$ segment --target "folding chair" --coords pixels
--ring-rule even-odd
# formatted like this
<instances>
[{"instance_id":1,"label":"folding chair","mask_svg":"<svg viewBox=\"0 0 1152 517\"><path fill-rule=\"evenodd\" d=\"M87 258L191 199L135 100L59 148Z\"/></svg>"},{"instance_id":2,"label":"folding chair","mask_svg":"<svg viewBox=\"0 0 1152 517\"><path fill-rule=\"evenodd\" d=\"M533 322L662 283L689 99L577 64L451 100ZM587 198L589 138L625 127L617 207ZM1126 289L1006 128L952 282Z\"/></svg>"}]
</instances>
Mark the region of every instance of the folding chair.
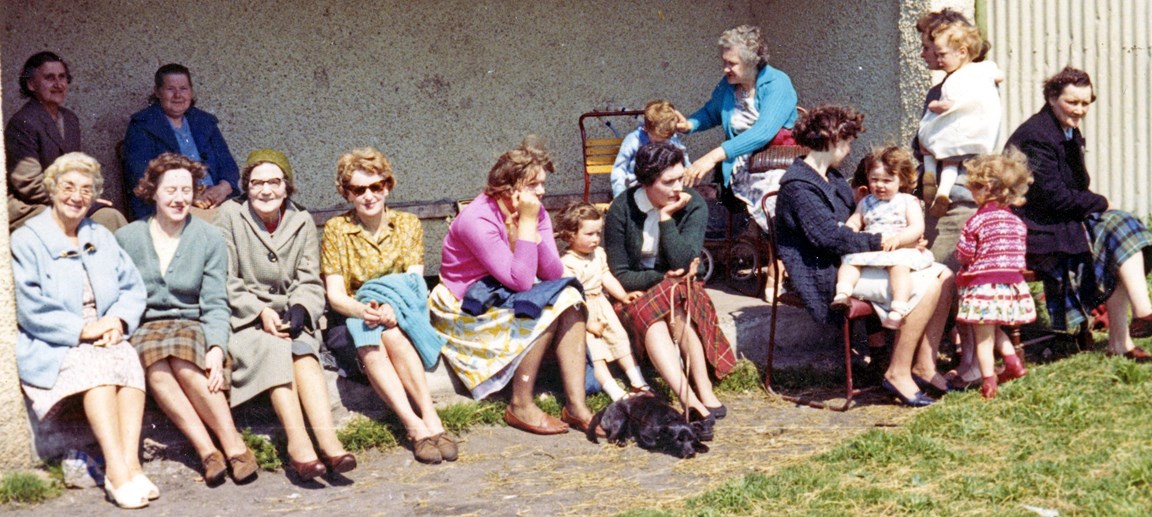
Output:
<instances>
[{"instance_id":1,"label":"folding chair","mask_svg":"<svg viewBox=\"0 0 1152 517\"><path fill-rule=\"evenodd\" d=\"M590 188L592 176L611 173L614 162L620 148L623 138L618 131L631 132L634 128L632 120L628 120L629 124L619 129L611 126L609 122L603 122L611 130L612 136L589 137L590 128L586 126L586 119L593 119L602 120L606 117L618 117L623 121L644 115L642 110L623 110L619 111L593 111L582 114L579 118L579 123L584 164L584 201L588 202L590 198Z\"/></svg>"},{"instance_id":2,"label":"folding chair","mask_svg":"<svg viewBox=\"0 0 1152 517\"><path fill-rule=\"evenodd\" d=\"M871 304L854 298L850 298L850 308L846 313L842 327L844 352L845 380L845 400L842 406L832 406L828 402L778 393L772 388L772 374L778 312L780 304L801 308L805 307L802 300L794 293L776 294L772 301L766 365L763 380L765 390L788 401L816 408L822 408L845 412L851 405L854 397L873 388L858 389L854 387L852 369L852 351L851 342L853 322L875 315ZM778 257L777 238L774 222L774 213L766 210L768 201L777 195L777 192L769 192L761 200L768 222L766 236L772 258ZM770 260L769 267L773 270L774 288L779 293L782 273L778 260Z\"/></svg>"}]
</instances>

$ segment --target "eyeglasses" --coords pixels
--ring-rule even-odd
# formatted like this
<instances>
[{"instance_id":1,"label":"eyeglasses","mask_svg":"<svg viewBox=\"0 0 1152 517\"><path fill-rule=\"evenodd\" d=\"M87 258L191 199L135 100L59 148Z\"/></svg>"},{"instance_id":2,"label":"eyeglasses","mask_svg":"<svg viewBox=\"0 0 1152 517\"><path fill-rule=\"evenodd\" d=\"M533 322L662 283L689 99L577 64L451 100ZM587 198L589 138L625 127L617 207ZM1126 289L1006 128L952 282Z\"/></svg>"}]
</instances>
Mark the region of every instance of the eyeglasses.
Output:
<instances>
[{"instance_id":1,"label":"eyeglasses","mask_svg":"<svg viewBox=\"0 0 1152 517\"><path fill-rule=\"evenodd\" d=\"M346 192L350 193L355 197L359 197L369 190L374 193L378 194L386 190L387 186L384 180L381 180L368 185L357 185L345 184L344 188Z\"/></svg>"},{"instance_id":2,"label":"eyeglasses","mask_svg":"<svg viewBox=\"0 0 1152 517\"><path fill-rule=\"evenodd\" d=\"M91 199L94 194L93 188L88 186L77 188L73 183L62 183L59 188L59 190L65 197L70 197L78 192L83 199Z\"/></svg>"},{"instance_id":3,"label":"eyeglasses","mask_svg":"<svg viewBox=\"0 0 1152 517\"><path fill-rule=\"evenodd\" d=\"M284 183L284 179L280 178L273 178L275 179L263 180L249 180L248 187L250 191L259 191L265 186L267 186L274 190L280 188Z\"/></svg>"}]
</instances>

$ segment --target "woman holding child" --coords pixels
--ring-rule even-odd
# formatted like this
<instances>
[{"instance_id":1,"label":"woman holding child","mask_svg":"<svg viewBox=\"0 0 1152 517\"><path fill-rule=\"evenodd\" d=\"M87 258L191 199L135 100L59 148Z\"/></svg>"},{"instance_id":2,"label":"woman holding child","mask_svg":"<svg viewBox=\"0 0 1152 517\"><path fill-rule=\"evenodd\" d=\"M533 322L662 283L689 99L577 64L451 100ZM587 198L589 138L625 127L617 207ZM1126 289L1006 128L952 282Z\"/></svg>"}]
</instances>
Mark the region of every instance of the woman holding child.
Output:
<instances>
[{"instance_id":1,"label":"woman holding child","mask_svg":"<svg viewBox=\"0 0 1152 517\"><path fill-rule=\"evenodd\" d=\"M593 415L585 403L585 326L587 317L581 292L574 285L575 279L561 279L564 271L553 233L551 219L541 205L545 181L554 168L550 156L534 139L527 139L517 147L502 154L489 172L485 190L470 202L453 221L444 240L439 284L432 290L429 301L434 328L448 339L442 354L475 399L481 399L512 383L511 400L503 418L510 426L536 434L558 434L568 432L569 424L585 432ZM536 406L533 392L544 355L549 348L554 349L559 364L566 398L560 421Z\"/></svg>"},{"instance_id":2,"label":"woman holding child","mask_svg":"<svg viewBox=\"0 0 1152 517\"><path fill-rule=\"evenodd\" d=\"M43 183L51 207L34 216L12 234L13 269L19 334L16 346L16 361L21 385L39 422L53 417L67 406L63 402L77 394L105 461L105 490L110 500L122 508L141 508L160 495L158 490L143 473L138 454L145 397L144 373L127 336L135 331L145 308L146 289L130 258L107 229L86 217L93 201L100 196L103 184L99 163L85 154L74 152L60 156L43 171Z\"/></svg>"},{"instance_id":3,"label":"woman holding child","mask_svg":"<svg viewBox=\"0 0 1152 517\"><path fill-rule=\"evenodd\" d=\"M735 357L726 338L718 326L715 309L708 295L690 272L696 270L696 260L700 255L707 223L707 206L699 193L684 186L683 151L668 142L645 144L637 153L635 170L638 184L614 199L606 216L604 245L610 270L627 292L642 292L638 297L630 295L631 303L617 303L616 308L632 339L633 350L642 357L647 355L659 373L686 406L692 420L713 420L725 417L726 409L715 396L708 368L710 363L720 379L728 374L734 365Z\"/></svg>"},{"instance_id":4,"label":"woman holding child","mask_svg":"<svg viewBox=\"0 0 1152 517\"><path fill-rule=\"evenodd\" d=\"M344 348L349 342L356 347L359 360L372 386L404 425L416 459L423 463L436 464L457 459L458 451L455 442L447 435L433 403L424 370L434 365L444 341L430 327L427 317L427 288L422 276L424 255L422 225L415 215L390 209L385 203L396 182L391 164L381 152L372 148L359 148L341 156L337 165L336 189L354 207L345 214L332 218L324 226L321 253L321 267L328 302L331 307L327 340L329 348Z\"/></svg>"},{"instance_id":5,"label":"woman holding child","mask_svg":"<svg viewBox=\"0 0 1152 517\"><path fill-rule=\"evenodd\" d=\"M1020 126L1008 140L1006 147L1016 147L1026 155L1035 180L1024 205L1016 211L1028 228L1026 263L1044 281L1046 297L1053 327L1063 329L1083 323L1089 310L1106 303L1109 317L1109 352L1139 362L1152 362L1152 355L1134 344L1131 339L1152 336L1152 309L1145 277L1149 270L1149 257L1152 235L1138 219L1126 212L1113 209L1105 197L1089 190L1090 178L1085 165L1085 139L1079 128L1095 96L1091 77L1083 70L1067 67L1046 81L1043 87L1044 107ZM1129 307L1133 317L1129 323Z\"/></svg>"},{"instance_id":6,"label":"woman holding child","mask_svg":"<svg viewBox=\"0 0 1152 517\"><path fill-rule=\"evenodd\" d=\"M295 190L292 167L283 153L268 148L250 152L239 181L244 195L224 203L216 214L215 223L224 234L228 254L229 274L227 282L233 334L228 346L233 358L231 404L235 408L266 390L287 436L287 449L293 469L301 480L308 480L332 471L342 473L357 467L355 458L345 452L335 433L327 389L319 359L319 342L316 321L323 313L325 304L323 285L320 278L319 245L312 216L290 200ZM305 413L324 456L318 458L304 420Z\"/></svg>"},{"instance_id":7,"label":"woman holding child","mask_svg":"<svg viewBox=\"0 0 1152 517\"><path fill-rule=\"evenodd\" d=\"M782 178L776 220L780 255L789 271L793 286L815 321L826 323L840 321L840 316L829 309L835 291L837 268L844 254L882 250L882 239L879 234L857 233L844 224L853 212L855 202L853 193L837 166L850 154L852 142L863 129L863 115L850 108L835 106L821 106L811 111L797 123L795 134L798 143L812 150L808 155L797 159ZM884 387L904 403L911 406L926 406L936 401L920 390L930 385L943 390L946 386L943 377L937 374L935 367L935 344L941 334L951 300L940 292L952 292L952 276L946 269L936 266L913 273L913 292L910 311L903 316L889 366L885 374ZM853 292L854 296L881 300L889 291L886 278L877 286L861 281ZM865 290L883 293L867 295Z\"/></svg>"}]
</instances>

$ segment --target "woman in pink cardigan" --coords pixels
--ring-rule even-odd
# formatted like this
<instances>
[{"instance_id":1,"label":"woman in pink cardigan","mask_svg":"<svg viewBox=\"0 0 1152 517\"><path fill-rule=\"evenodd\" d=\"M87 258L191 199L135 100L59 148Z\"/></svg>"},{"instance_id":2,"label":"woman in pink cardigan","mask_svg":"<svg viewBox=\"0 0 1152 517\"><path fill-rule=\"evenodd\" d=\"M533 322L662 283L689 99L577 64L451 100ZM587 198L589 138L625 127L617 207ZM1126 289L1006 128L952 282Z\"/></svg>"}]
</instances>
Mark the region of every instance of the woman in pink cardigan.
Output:
<instances>
[{"instance_id":1,"label":"woman in pink cardigan","mask_svg":"<svg viewBox=\"0 0 1152 517\"><path fill-rule=\"evenodd\" d=\"M592 415L585 403L585 314L583 295L575 287L562 285L563 268L554 240L551 220L541 206L546 176L555 170L547 152L529 139L502 155L489 173L486 189L464 208L451 225L443 244L440 283L431 292L429 302L433 326L448 339L441 354L477 400L512 384L511 401L503 417L510 426L536 434L560 434L568 431L570 425L585 432ZM541 361L549 347L554 347L563 377L566 400L561 419L553 418L534 404L533 391ZM520 301L536 305L539 311L525 315ZM510 297L517 300L515 310L512 303L502 302Z\"/></svg>"}]
</instances>

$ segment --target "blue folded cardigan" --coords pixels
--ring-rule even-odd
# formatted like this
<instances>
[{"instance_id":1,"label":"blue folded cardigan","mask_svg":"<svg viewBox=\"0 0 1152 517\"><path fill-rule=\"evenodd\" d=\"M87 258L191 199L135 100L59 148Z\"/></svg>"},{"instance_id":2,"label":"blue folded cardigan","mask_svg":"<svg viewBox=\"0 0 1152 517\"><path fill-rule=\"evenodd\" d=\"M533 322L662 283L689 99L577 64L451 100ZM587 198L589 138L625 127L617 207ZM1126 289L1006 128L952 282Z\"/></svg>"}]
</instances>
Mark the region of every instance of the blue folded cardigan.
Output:
<instances>
[{"instance_id":1,"label":"blue folded cardigan","mask_svg":"<svg viewBox=\"0 0 1152 517\"><path fill-rule=\"evenodd\" d=\"M577 288L583 296L583 287L575 277L563 277L558 279L542 281L535 284L528 291L513 292L491 276L486 276L469 287L460 308L466 313L475 316L482 314L490 307L512 308L516 317L538 319L546 306L553 305L563 289L570 286Z\"/></svg>"},{"instance_id":2,"label":"blue folded cardigan","mask_svg":"<svg viewBox=\"0 0 1152 517\"><path fill-rule=\"evenodd\" d=\"M415 273L401 273L382 276L364 283L357 291L355 296L356 300L365 303L372 301L391 306L395 314L398 326L410 340L421 357L425 369L433 368L446 341L445 337L435 331L430 322L427 298L429 293L423 278ZM348 318L345 323L356 347L379 345L384 328L381 324L370 328L362 318Z\"/></svg>"}]
</instances>

